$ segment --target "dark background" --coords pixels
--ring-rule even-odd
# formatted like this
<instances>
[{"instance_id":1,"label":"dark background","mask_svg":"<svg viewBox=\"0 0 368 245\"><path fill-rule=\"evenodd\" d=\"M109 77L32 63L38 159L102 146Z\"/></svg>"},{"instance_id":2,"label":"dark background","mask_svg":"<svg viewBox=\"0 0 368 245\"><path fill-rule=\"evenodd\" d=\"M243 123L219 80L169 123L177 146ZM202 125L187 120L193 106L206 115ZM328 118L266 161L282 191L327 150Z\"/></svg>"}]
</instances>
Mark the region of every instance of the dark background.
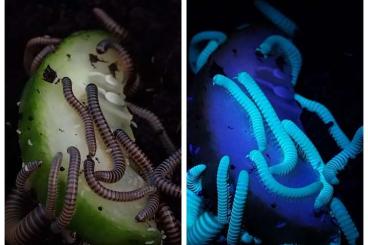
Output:
<instances>
[{"instance_id":1,"label":"dark background","mask_svg":"<svg viewBox=\"0 0 368 245\"><path fill-rule=\"evenodd\" d=\"M16 131L19 117L17 103L20 99L22 90L28 79L23 67L23 54L26 43L32 37L47 35L63 38L76 31L94 29L103 29L102 25L93 15L92 8L97 6L103 9L130 33L130 41L127 46L141 76L142 86L141 90L131 101L156 113L162 121L169 135L177 146L180 147L181 127L181 106L181 4L179 0L123 0L66 0L62 1L54 0L7 0L5 4L5 82L5 121L5 148L6 194L13 188L16 174L21 166L21 158ZM138 130L134 131L138 143L156 165L162 162L167 156L149 127L140 126ZM175 213L180 215L180 201L173 204ZM134 121L143 126L139 119L135 118ZM176 177L176 181L180 183L179 173ZM154 55L154 64L150 61Z\"/></svg>"},{"instance_id":2,"label":"dark background","mask_svg":"<svg viewBox=\"0 0 368 245\"><path fill-rule=\"evenodd\" d=\"M294 40L303 57L303 65L296 88L297 92L306 97L320 102L329 108L345 133L351 138L355 132L363 123L363 1L317 1L269 0L268 2L281 11L299 26L300 31ZM188 0L188 41L198 32L208 30L220 30L230 35L237 27L245 23L258 24L265 24L270 23L253 5L253 1L200 1ZM363 159L362 154L355 159L349 162L348 166L339 175L340 185L335 186L335 196L341 198L351 215L361 235L358 243L362 243L363 233ZM327 133L327 129L316 116L310 113L303 112L302 117L303 124L307 133L320 151L324 159L329 159L339 151ZM195 78L188 67L188 88L191 89L191 82ZM194 164L189 157L188 166Z\"/></svg>"}]
</instances>

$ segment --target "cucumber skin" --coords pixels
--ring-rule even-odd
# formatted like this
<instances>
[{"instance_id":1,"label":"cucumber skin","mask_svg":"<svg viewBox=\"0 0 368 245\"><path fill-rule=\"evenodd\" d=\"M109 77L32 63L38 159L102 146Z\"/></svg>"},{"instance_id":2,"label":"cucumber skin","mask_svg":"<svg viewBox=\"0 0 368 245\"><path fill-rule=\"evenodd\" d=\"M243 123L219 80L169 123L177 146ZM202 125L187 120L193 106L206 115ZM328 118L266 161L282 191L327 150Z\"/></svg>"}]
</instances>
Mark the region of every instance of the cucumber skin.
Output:
<instances>
[{"instance_id":1,"label":"cucumber skin","mask_svg":"<svg viewBox=\"0 0 368 245\"><path fill-rule=\"evenodd\" d=\"M23 161L37 160L41 160L43 163L38 171L32 176L31 181L32 187L35 191L38 201L45 205L47 191L48 175L53 154L51 153L48 145L43 143L47 141L47 137L44 133L42 117L38 116L38 111L42 111L42 102L41 97L46 88L49 84L42 80L42 73L46 63L48 56L39 69L29 80L24 88L19 109L20 115L19 128L21 132L19 136L19 142ZM161 240L161 235L159 230L147 230L151 225L155 227L154 221L149 225L146 223L139 223L132 221L122 219L118 220L114 217L107 217L100 213L104 213L91 205L91 200L82 196L78 193L76 212L68 228L76 232L84 240L92 244L104 244L108 245L137 243L135 244L144 244L148 241L154 241L154 244L160 244ZM65 192L67 169L63 172L59 172L59 180L57 206L57 214L61 210ZM60 45L67 43L69 39L80 38L88 40L89 36L98 35L102 39L108 37L107 33L100 31L82 31L73 34L64 40ZM79 191L84 188L89 188L86 183L82 174L79 180ZM64 154L64 162L69 156ZM29 145L30 138L32 145ZM67 149L60 149L61 152Z\"/></svg>"}]
</instances>

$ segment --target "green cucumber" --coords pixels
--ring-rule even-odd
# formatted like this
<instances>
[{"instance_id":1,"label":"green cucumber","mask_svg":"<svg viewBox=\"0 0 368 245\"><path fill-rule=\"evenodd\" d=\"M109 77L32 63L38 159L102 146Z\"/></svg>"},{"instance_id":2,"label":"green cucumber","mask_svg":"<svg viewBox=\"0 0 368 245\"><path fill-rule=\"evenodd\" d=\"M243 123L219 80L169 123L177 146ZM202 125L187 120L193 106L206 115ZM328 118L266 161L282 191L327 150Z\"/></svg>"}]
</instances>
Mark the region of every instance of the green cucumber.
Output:
<instances>
[{"instance_id":1,"label":"green cucumber","mask_svg":"<svg viewBox=\"0 0 368 245\"><path fill-rule=\"evenodd\" d=\"M85 86L92 81L99 87L99 97L102 109L111 129L121 128L133 137L130 125L132 117L124 104L123 88L125 83L120 63L116 52L109 50L105 54L97 55L95 48L98 42L111 36L101 31L83 31L74 34L63 40L54 52L46 57L36 72L27 83L20 102L19 142L23 161L36 160L42 160L42 166L30 180L40 202L45 203L47 193L48 175L52 158L59 151L63 153L63 160L62 165L65 171L60 171L57 207L57 215L62 207L66 182L69 156L66 151L69 146L75 146L81 151L82 161L88 153L82 120L74 109L68 104L63 95L62 83L57 80L67 76L73 81L73 93L81 102L86 102ZM78 233L82 239L92 244L130 244L134 242L138 244L159 244L161 240L161 235L154 221L139 223L135 221L135 216L147 203L147 197L131 202L117 202L104 199L93 192L86 183L83 173L80 173L76 212L68 228ZM132 167L128 166L122 179L114 184L103 184L109 188L124 191L133 190L146 184L144 180L136 173ZM100 160L96 165L96 170L105 170L113 168L111 157L96 129L97 143L96 157ZM57 79L45 79L44 74L46 69L56 71ZM114 62L117 66L114 80L109 68Z\"/></svg>"}]
</instances>

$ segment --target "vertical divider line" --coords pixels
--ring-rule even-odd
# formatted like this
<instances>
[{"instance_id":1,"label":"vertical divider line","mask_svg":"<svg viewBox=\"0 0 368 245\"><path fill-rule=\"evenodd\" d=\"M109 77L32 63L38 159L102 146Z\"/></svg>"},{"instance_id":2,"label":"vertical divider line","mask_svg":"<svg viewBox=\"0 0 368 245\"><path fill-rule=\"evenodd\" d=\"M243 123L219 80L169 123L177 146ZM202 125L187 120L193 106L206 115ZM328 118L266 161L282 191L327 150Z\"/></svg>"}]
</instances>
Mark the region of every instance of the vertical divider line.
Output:
<instances>
[{"instance_id":1,"label":"vertical divider line","mask_svg":"<svg viewBox=\"0 0 368 245\"><path fill-rule=\"evenodd\" d=\"M181 121L182 125L181 130L181 143L182 153L181 176L182 199L181 202L181 244L187 244L187 233L186 229L187 217L187 198L186 191L187 187L186 183L187 161L187 0L181 0Z\"/></svg>"}]
</instances>

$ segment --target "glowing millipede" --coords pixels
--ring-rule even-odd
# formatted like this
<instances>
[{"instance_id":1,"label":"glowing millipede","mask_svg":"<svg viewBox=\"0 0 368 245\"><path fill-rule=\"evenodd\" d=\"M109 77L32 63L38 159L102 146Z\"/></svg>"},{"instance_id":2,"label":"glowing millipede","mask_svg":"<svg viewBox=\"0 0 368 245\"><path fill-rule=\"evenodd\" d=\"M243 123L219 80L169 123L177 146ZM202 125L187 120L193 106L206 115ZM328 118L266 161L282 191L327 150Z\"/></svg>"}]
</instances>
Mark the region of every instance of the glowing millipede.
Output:
<instances>
[{"instance_id":1,"label":"glowing millipede","mask_svg":"<svg viewBox=\"0 0 368 245\"><path fill-rule=\"evenodd\" d=\"M189 60L191 69L196 75L188 103L188 138L190 159L195 163L201 163L188 170L187 180L188 244L238 243L253 244L307 244L341 244L340 232L344 234L349 245L356 244L359 233L343 203L335 197L333 185L338 184L337 173L344 169L350 159L354 158L362 151L363 129L359 128L351 139L344 133L331 113L325 106L295 93L294 89L302 66L302 55L291 39L298 30L297 25L265 1L257 0L255 6L279 31L264 27L244 27L230 38L218 31L205 31L194 36L191 41L189 51ZM316 114L324 124L329 125L329 133L341 151L331 159L323 159L317 148L305 133L300 117L303 109ZM277 62L280 58L284 60L284 65ZM288 35L283 37L280 32Z\"/></svg>"}]
</instances>

